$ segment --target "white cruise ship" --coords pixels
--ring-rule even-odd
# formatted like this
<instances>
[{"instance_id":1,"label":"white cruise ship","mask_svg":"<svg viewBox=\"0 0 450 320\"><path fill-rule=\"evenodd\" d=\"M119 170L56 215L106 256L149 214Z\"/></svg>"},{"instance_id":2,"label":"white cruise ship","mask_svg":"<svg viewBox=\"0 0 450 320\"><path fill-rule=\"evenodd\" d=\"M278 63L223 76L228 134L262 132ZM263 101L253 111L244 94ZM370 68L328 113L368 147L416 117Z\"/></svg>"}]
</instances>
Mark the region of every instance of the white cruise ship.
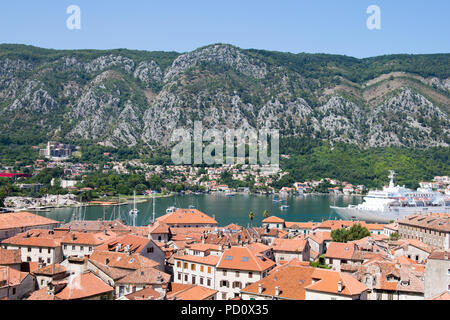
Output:
<instances>
[{"instance_id":1,"label":"white cruise ship","mask_svg":"<svg viewBox=\"0 0 450 320\"><path fill-rule=\"evenodd\" d=\"M404 187L394 185L394 171L390 171L390 182L388 187L384 187L382 191L380 190L370 191L364 198L363 203L356 205L350 205L347 207L340 207L330 206L340 217L347 219L354 219L375 222L382 222L386 223L413 214L424 214L429 212L438 213L450 213L450 197L447 197L438 192L435 192L428 188L420 188L416 190L412 190Z\"/></svg>"}]
</instances>

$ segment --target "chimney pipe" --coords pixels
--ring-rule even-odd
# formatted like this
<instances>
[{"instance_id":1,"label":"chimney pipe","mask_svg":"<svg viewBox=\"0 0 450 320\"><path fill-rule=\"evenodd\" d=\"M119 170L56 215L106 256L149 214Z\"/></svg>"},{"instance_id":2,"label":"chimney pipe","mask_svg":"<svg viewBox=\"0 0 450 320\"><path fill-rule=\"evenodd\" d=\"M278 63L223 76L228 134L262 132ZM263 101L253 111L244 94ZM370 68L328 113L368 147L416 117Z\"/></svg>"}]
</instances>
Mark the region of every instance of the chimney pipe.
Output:
<instances>
[{"instance_id":1,"label":"chimney pipe","mask_svg":"<svg viewBox=\"0 0 450 320\"><path fill-rule=\"evenodd\" d=\"M263 288L262 284L260 284L262 283L258 284L258 293L261 294L262 294Z\"/></svg>"},{"instance_id":2,"label":"chimney pipe","mask_svg":"<svg viewBox=\"0 0 450 320\"><path fill-rule=\"evenodd\" d=\"M340 281L338 281L338 291L339 293L342 292L342 282Z\"/></svg>"},{"instance_id":3,"label":"chimney pipe","mask_svg":"<svg viewBox=\"0 0 450 320\"><path fill-rule=\"evenodd\" d=\"M280 292L280 290L278 286L276 286L275 289L275 296L279 296Z\"/></svg>"}]
</instances>

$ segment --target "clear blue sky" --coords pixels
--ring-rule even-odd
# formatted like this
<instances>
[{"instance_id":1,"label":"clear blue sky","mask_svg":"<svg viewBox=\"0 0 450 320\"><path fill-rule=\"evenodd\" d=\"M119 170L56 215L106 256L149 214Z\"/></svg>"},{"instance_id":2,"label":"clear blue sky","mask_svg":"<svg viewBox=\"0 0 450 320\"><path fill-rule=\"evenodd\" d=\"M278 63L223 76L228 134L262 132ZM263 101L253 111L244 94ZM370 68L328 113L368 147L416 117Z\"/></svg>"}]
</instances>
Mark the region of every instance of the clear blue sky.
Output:
<instances>
[{"instance_id":1,"label":"clear blue sky","mask_svg":"<svg viewBox=\"0 0 450 320\"><path fill-rule=\"evenodd\" d=\"M58 49L105 49L120 48L185 52L212 43L228 43L244 48L253 48L294 52L327 53L344 54L357 57L364 57L395 53L450 53L450 0L415 1L411 0L298 0L294 1L236 0L219 1L213 0L132 0L125 1L101 0L16 0L0 2L0 43L18 43ZM368 30L366 26L366 8L373 4L381 7L381 30ZM70 30L66 28L67 13L66 8L73 3L81 8L81 30Z\"/></svg>"}]
</instances>

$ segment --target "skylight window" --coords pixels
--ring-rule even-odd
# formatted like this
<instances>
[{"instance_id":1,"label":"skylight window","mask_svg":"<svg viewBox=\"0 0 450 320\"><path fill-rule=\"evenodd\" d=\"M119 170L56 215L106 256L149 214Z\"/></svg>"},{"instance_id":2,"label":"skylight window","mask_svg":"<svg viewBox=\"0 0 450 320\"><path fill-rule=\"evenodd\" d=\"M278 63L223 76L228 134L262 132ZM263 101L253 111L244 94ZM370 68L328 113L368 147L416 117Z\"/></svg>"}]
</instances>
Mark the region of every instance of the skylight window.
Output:
<instances>
[{"instance_id":1,"label":"skylight window","mask_svg":"<svg viewBox=\"0 0 450 320\"><path fill-rule=\"evenodd\" d=\"M249 257L242 257L242 262L248 262L249 261Z\"/></svg>"},{"instance_id":2,"label":"skylight window","mask_svg":"<svg viewBox=\"0 0 450 320\"><path fill-rule=\"evenodd\" d=\"M225 260L231 261L233 258L233 256L227 256L226 255Z\"/></svg>"}]
</instances>

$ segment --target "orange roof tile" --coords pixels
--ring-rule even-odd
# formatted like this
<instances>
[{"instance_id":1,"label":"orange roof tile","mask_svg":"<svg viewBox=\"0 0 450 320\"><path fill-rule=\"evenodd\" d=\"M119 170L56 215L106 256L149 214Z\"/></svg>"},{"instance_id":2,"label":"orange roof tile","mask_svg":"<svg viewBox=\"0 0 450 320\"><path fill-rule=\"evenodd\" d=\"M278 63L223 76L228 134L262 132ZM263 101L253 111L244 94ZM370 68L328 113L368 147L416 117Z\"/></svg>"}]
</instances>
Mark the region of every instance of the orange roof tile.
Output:
<instances>
[{"instance_id":1,"label":"orange roof tile","mask_svg":"<svg viewBox=\"0 0 450 320\"><path fill-rule=\"evenodd\" d=\"M60 222L28 212L13 212L11 213L4 213L0 214L0 230L6 229L10 229L24 227L36 227L46 225L54 225L57 226Z\"/></svg>"},{"instance_id":2,"label":"orange roof tile","mask_svg":"<svg viewBox=\"0 0 450 320\"><path fill-rule=\"evenodd\" d=\"M113 291L114 289L105 283L99 278L90 272L79 275L70 280L65 288L55 295L60 299L69 300L80 299L87 298L99 295L108 293Z\"/></svg>"},{"instance_id":3,"label":"orange roof tile","mask_svg":"<svg viewBox=\"0 0 450 320\"><path fill-rule=\"evenodd\" d=\"M284 219L280 218L276 216L271 216L267 218L263 220L262 219L262 223L284 223Z\"/></svg>"},{"instance_id":4,"label":"orange roof tile","mask_svg":"<svg viewBox=\"0 0 450 320\"><path fill-rule=\"evenodd\" d=\"M330 243L327 250L326 255L327 258L332 258L348 260L352 259L353 255L355 251L355 245L352 243L348 243L330 242Z\"/></svg>"},{"instance_id":5,"label":"orange roof tile","mask_svg":"<svg viewBox=\"0 0 450 320\"><path fill-rule=\"evenodd\" d=\"M304 251L307 244L307 240L297 239L285 239L278 238L274 239L271 245L272 249L275 251L298 252L302 252Z\"/></svg>"},{"instance_id":6,"label":"orange roof tile","mask_svg":"<svg viewBox=\"0 0 450 320\"><path fill-rule=\"evenodd\" d=\"M306 266L298 266L290 265L275 271L273 269L269 276L251 284L241 290L241 293L246 293L259 294L259 285L262 285L262 291L261 295L270 296L275 296L277 286L279 290L279 296L286 299L305 300L305 287L312 283L312 275L314 271L314 268Z\"/></svg>"},{"instance_id":7,"label":"orange roof tile","mask_svg":"<svg viewBox=\"0 0 450 320\"><path fill-rule=\"evenodd\" d=\"M356 279L346 273L323 269L316 268L311 276L315 281L304 289L308 290L317 291L336 294L347 295L357 295L369 289L365 285ZM342 290L340 293L338 290L338 282L340 281L342 285Z\"/></svg>"},{"instance_id":8,"label":"orange roof tile","mask_svg":"<svg viewBox=\"0 0 450 320\"><path fill-rule=\"evenodd\" d=\"M257 271L262 272L270 269L275 266L275 262L261 255L255 254L253 251L246 247L231 247L230 249L226 250L220 258L217 266L218 268L227 269L238 270Z\"/></svg>"},{"instance_id":9,"label":"orange roof tile","mask_svg":"<svg viewBox=\"0 0 450 320\"><path fill-rule=\"evenodd\" d=\"M22 262L21 259L21 250L17 249L18 250L8 250L1 248L0 249L0 265L4 265L19 264Z\"/></svg>"},{"instance_id":10,"label":"orange roof tile","mask_svg":"<svg viewBox=\"0 0 450 320\"><path fill-rule=\"evenodd\" d=\"M200 211L196 209L178 209L173 212L162 216L156 219L159 221L170 225L185 224L199 224L197 225L208 224L217 225L217 221L211 217Z\"/></svg>"}]
</instances>

